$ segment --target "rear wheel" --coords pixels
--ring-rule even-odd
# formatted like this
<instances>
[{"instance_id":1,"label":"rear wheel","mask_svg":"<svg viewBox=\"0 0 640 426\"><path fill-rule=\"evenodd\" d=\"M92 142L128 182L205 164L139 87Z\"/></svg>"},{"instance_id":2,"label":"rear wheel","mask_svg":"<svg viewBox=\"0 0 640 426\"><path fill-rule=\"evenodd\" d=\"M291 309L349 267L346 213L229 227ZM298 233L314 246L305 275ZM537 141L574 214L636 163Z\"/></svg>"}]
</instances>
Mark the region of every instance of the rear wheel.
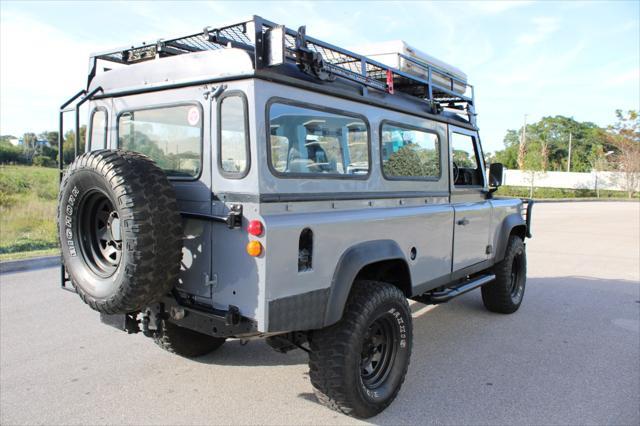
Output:
<instances>
[{"instance_id":1,"label":"rear wheel","mask_svg":"<svg viewBox=\"0 0 640 426\"><path fill-rule=\"evenodd\" d=\"M342 318L336 325L312 333L310 341L311 350L309 360L311 381L319 401L330 408L340 412L362 418L368 418L381 412L395 399L404 380L410 360L412 341L412 326L410 310L405 296L398 288L386 283L371 281L358 281L354 285Z\"/></svg>"},{"instance_id":2,"label":"rear wheel","mask_svg":"<svg viewBox=\"0 0 640 426\"><path fill-rule=\"evenodd\" d=\"M504 259L494 267L496 280L482 287L482 297L485 307L490 311L498 313L510 314L518 310L522 302L524 294L526 282L526 254L524 242L519 236L512 235L509 240Z\"/></svg>"},{"instance_id":3,"label":"rear wheel","mask_svg":"<svg viewBox=\"0 0 640 426\"><path fill-rule=\"evenodd\" d=\"M178 326L166 320L162 320L159 329L154 332L154 342L163 349L181 356L188 357L196 357L205 355L217 349L223 345L226 339L210 336L188 329Z\"/></svg>"}]
</instances>

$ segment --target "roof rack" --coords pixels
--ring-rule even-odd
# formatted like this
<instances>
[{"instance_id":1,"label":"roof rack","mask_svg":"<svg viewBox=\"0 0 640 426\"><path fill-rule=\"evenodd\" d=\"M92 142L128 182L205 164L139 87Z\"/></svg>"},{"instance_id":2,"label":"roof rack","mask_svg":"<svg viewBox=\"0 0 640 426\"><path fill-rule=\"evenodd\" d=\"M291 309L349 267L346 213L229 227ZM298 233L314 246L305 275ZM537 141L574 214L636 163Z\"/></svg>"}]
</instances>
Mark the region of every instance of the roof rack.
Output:
<instances>
[{"instance_id":1,"label":"roof rack","mask_svg":"<svg viewBox=\"0 0 640 426\"><path fill-rule=\"evenodd\" d=\"M447 110L463 116L471 123L475 125L474 91L473 86L453 75L448 71L399 53L400 58L415 65L426 78L408 73L306 35L304 25L296 31L254 15L251 19L230 25L217 28L206 27L202 32L166 40L161 39L154 43L147 43L92 55L89 81L95 76L97 59L123 64L132 64L164 57L233 47L243 49L252 55L256 71L286 63L295 63L303 71L321 80L328 81L343 78L361 84L363 95L370 88L392 94L401 93L416 97L425 102L433 114ZM438 76L446 76L447 86L432 81L432 75L437 72ZM468 87L464 95L453 89L456 84Z\"/></svg>"}]
</instances>

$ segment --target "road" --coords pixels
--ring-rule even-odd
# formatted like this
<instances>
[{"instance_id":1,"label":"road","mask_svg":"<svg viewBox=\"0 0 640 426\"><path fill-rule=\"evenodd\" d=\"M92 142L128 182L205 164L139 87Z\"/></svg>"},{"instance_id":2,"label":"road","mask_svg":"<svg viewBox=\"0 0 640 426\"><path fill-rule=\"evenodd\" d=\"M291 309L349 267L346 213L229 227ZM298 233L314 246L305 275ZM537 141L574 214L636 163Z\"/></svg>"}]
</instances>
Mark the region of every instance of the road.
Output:
<instances>
[{"instance_id":1,"label":"road","mask_svg":"<svg viewBox=\"0 0 640 426\"><path fill-rule=\"evenodd\" d=\"M414 349L408 377L397 399L385 412L368 421L377 424L640 424L640 203L555 203L535 205L533 239L528 243L529 277L523 305L516 314L509 316L488 313L483 307L478 290L435 308L414 303ZM309 381L305 354L299 351L285 355L273 352L260 340L241 346L239 341L229 341L219 352L192 361L165 353L140 334L130 336L99 323L98 315L82 304L76 295L58 289L56 268L0 276L0 424L353 424L361 422L325 409L316 402Z\"/></svg>"}]
</instances>

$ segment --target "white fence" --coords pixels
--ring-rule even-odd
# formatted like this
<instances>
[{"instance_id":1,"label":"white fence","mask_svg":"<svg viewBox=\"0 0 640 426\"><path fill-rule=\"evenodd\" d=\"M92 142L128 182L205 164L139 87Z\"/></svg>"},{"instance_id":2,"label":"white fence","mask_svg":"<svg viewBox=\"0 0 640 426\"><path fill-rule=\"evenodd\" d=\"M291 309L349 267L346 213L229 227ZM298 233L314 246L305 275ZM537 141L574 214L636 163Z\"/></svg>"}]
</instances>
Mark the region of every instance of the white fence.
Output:
<instances>
[{"instance_id":1,"label":"white fence","mask_svg":"<svg viewBox=\"0 0 640 426\"><path fill-rule=\"evenodd\" d=\"M596 190L600 189L613 190L627 190L627 177L624 173L618 172L595 172L588 173L566 172L537 172L514 170L504 170L503 185L517 186L574 189L591 189ZM640 191L640 176L636 176L635 180L635 191Z\"/></svg>"}]
</instances>

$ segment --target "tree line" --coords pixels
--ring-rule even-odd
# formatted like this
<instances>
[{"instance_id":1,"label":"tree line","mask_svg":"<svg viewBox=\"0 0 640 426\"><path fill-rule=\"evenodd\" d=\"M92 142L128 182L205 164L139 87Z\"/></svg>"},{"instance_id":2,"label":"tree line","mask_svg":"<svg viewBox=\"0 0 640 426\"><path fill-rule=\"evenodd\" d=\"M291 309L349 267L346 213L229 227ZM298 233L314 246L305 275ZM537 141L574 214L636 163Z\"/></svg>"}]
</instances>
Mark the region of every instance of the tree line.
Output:
<instances>
[{"instance_id":1,"label":"tree line","mask_svg":"<svg viewBox=\"0 0 640 426\"><path fill-rule=\"evenodd\" d=\"M45 131L38 134L30 132L23 134L21 145L13 145L10 140L19 139L12 135L4 135L0 136L0 164L13 164L32 165L50 167L56 167L58 162L58 131ZM64 134L63 147L63 156L65 165L69 163L74 159L74 149L75 131L69 130ZM83 151L86 138L86 126L82 125L80 129L80 143L81 151ZM46 144L40 143L46 141Z\"/></svg>"},{"instance_id":2,"label":"tree line","mask_svg":"<svg viewBox=\"0 0 640 426\"><path fill-rule=\"evenodd\" d=\"M615 123L605 128L600 127L590 122L580 122L565 116L548 116L518 129L509 129L504 138L504 149L489 155L488 162L500 162L510 169L545 171L557 171L590 172L594 170L605 171L613 171L623 169L637 169L637 162L626 160L640 154L640 120L637 111L624 112L617 110ZM570 139L571 141L571 159L569 159Z\"/></svg>"}]
</instances>

